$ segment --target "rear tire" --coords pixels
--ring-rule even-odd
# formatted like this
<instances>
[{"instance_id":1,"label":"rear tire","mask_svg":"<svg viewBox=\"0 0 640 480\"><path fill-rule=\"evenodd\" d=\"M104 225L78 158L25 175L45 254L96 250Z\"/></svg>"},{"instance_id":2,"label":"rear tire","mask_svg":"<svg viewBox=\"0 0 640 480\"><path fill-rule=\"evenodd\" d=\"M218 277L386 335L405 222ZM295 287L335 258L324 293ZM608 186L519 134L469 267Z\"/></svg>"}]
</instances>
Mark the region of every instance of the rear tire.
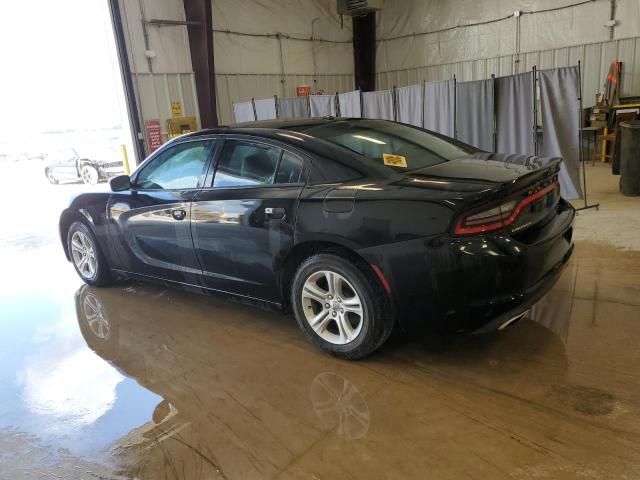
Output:
<instances>
[{"instance_id":1,"label":"rear tire","mask_svg":"<svg viewBox=\"0 0 640 480\"><path fill-rule=\"evenodd\" d=\"M390 313L389 298L372 271L367 271L366 265L358 266L345 258L331 253L319 253L305 260L298 269L294 277L291 295L291 302L296 319L300 327L312 343L328 354L341 358L353 360L365 357L373 352L385 342L393 329L394 322Z\"/></svg>"},{"instance_id":2,"label":"rear tire","mask_svg":"<svg viewBox=\"0 0 640 480\"><path fill-rule=\"evenodd\" d=\"M76 271L83 281L89 285L97 287L109 285L114 281L113 277L106 259L99 246L95 236L85 223L76 220L70 227L67 236L67 247L71 261Z\"/></svg>"}]
</instances>

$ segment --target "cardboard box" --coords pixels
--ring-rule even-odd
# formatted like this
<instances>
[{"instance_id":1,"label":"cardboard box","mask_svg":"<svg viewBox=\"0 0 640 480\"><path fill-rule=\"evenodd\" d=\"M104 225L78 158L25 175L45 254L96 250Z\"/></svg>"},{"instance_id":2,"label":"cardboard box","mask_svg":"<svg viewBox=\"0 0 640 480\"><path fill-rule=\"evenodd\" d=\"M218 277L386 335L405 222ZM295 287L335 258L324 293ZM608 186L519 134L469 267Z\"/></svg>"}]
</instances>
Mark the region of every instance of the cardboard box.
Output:
<instances>
[{"instance_id":1,"label":"cardboard box","mask_svg":"<svg viewBox=\"0 0 640 480\"><path fill-rule=\"evenodd\" d=\"M595 97L595 106L598 107L608 107L608 101L602 93L597 93Z\"/></svg>"},{"instance_id":2,"label":"cardboard box","mask_svg":"<svg viewBox=\"0 0 640 480\"><path fill-rule=\"evenodd\" d=\"M607 127L608 123L607 121L599 121L595 120L590 122L590 126L593 127L603 128Z\"/></svg>"},{"instance_id":3,"label":"cardboard box","mask_svg":"<svg viewBox=\"0 0 640 480\"><path fill-rule=\"evenodd\" d=\"M592 112L593 114L604 113L609 113L609 109L610 110L608 106L597 106L599 107L594 107L592 108Z\"/></svg>"},{"instance_id":4,"label":"cardboard box","mask_svg":"<svg viewBox=\"0 0 640 480\"><path fill-rule=\"evenodd\" d=\"M605 113L595 113L590 116L590 120L593 121L606 121L608 115Z\"/></svg>"}]
</instances>

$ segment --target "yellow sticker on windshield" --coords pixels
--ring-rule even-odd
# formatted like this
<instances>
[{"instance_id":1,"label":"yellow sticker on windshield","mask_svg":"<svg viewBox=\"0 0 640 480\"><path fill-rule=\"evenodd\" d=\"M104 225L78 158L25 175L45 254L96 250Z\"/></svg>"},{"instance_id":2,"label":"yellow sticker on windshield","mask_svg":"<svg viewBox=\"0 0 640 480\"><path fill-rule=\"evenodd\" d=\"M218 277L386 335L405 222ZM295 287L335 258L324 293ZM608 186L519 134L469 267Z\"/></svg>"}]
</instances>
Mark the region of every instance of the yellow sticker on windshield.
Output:
<instances>
[{"instance_id":1,"label":"yellow sticker on windshield","mask_svg":"<svg viewBox=\"0 0 640 480\"><path fill-rule=\"evenodd\" d=\"M389 154L383 154L383 161L385 165L390 166L403 168L407 168L407 164L405 156Z\"/></svg>"}]
</instances>

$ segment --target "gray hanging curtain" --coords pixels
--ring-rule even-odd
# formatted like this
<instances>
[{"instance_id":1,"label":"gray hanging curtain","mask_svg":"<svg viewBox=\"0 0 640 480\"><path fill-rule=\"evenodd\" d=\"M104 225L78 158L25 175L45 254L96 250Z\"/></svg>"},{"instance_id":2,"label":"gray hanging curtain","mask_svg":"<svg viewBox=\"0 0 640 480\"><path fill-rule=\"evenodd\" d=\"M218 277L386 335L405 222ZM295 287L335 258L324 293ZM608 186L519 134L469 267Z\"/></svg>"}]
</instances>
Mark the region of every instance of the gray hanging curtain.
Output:
<instances>
[{"instance_id":1,"label":"gray hanging curtain","mask_svg":"<svg viewBox=\"0 0 640 480\"><path fill-rule=\"evenodd\" d=\"M362 116L361 107L361 99L359 90L343 93L338 94L338 99L340 107L340 113L341 117L359 118Z\"/></svg>"},{"instance_id":2,"label":"gray hanging curtain","mask_svg":"<svg viewBox=\"0 0 640 480\"><path fill-rule=\"evenodd\" d=\"M233 107L235 123L239 123L255 121L256 119L254 113L252 101L248 101L244 102L233 103Z\"/></svg>"},{"instance_id":3,"label":"gray hanging curtain","mask_svg":"<svg viewBox=\"0 0 640 480\"><path fill-rule=\"evenodd\" d=\"M255 107L257 120L261 120L276 119L276 110L275 99L274 97L266 99L254 100Z\"/></svg>"},{"instance_id":4,"label":"gray hanging curtain","mask_svg":"<svg viewBox=\"0 0 640 480\"><path fill-rule=\"evenodd\" d=\"M310 105L311 117L335 116L336 114L335 95L313 95L309 97Z\"/></svg>"},{"instance_id":5,"label":"gray hanging curtain","mask_svg":"<svg viewBox=\"0 0 640 480\"><path fill-rule=\"evenodd\" d=\"M394 120L393 107L393 98L391 90L385 90L381 91L364 92L362 100L363 106L363 118Z\"/></svg>"},{"instance_id":6,"label":"gray hanging curtain","mask_svg":"<svg viewBox=\"0 0 640 480\"><path fill-rule=\"evenodd\" d=\"M533 71L524 74L495 78L495 93L497 140L496 151L502 153L535 154L533 135Z\"/></svg>"},{"instance_id":7,"label":"gray hanging curtain","mask_svg":"<svg viewBox=\"0 0 640 480\"><path fill-rule=\"evenodd\" d=\"M455 80L445 80L447 81L430 82L425 84L424 102L424 128L430 130L452 137L454 136L454 115L455 93Z\"/></svg>"},{"instance_id":8,"label":"gray hanging curtain","mask_svg":"<svg viewBox=\"0 0 640 480\"><path fill-rule=\"evenodd\" d=\"M278 98L278 112L280 118L304 118L309 117L307 97L298 97Z\"/></svg>"},{"instance_id":9,"label":"gray hanging curtain","mask_svg":"<svg viewBox=\"0 0 640 480\"><path fill-rule=\"evenodd\" d=\"M422 126L422 122L423 88L423 84L415 85L399 87L396 90L397 121L420 127Z\"/></svg>"},{"instance_id":10,"label":"gray hanging curtain","mask_svg":"<svg viewBox=\"0 0 640 480\"><path fill-rule=\"evenodd\" d=\"M582 191L580 183L579 142L579 115L580 111L579 98L579 84L580 80L578 66L539 71L541 112L543 129L543 155L563 158L560 175L561 194L568 199L582 198Z\"/></svg>"},{"instance_id":11,"label":"gray hanging curtain","mask_svg":"<svg viewBox=\"0 0 640 480\"><path fill-rule=\"evenodd\" d=\"M481 81L459 82L456 86L456 123L457 139L489 152L493 151L494 103L492 80L479 80Z\"/></svg>"}]
</instances>

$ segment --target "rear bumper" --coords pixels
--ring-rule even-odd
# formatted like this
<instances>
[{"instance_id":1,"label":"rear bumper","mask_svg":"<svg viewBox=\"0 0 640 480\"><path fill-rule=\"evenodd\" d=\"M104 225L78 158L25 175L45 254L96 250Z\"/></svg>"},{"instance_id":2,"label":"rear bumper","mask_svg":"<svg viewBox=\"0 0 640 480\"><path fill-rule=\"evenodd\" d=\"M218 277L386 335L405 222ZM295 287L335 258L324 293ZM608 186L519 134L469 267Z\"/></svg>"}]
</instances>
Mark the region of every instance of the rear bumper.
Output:
<instances>
[{"instance_id":1,"label":"rear bumper","mask_svg":"<svg viewBox=\"0 0 640 480\"><path fill-rule=\"evenodd\" d=\"M516 296L512 300L495 305L489 301L485 307L488 311L492 311L494 318L472 332L474 333L484 333L496 330L508 326L509 322L517 321L525 317L530 308L542 298L555 285L571 257L575 246L572 243L563 260L559 263L541 279ZM503 313L497 313L502 309Z\"/></svg>"},{"instance_id":2,"label":"rear bumper","mask_svg":"<svg viewBox=\"0 0 640 480\"><path fill-rule=\"evenodd\" d=\"M479 332L494 330L510 319L526 311L549 291L557 281L573 252L572 232L575 210L564 201L556 217L543 227L523 238L504 232L465 237L453 237L448 235L412 240L366 250L360 252L366 260L378 266L389 283L397 320L401 327L410 334L420 334L432 331Z\"/></svg>"},{"instance_id":3,"label":"rear bumper","mask_svg":"<svg viewBox=\"0 0 640 480\"><path fill-rule=\"evenodd\" d=\"M103 178L111 178L119 175L123 175L124 173L124 169L122 165L118 165L120 166L102 167L100 169L100 173Z\"/></svg>"}]
</instances>

